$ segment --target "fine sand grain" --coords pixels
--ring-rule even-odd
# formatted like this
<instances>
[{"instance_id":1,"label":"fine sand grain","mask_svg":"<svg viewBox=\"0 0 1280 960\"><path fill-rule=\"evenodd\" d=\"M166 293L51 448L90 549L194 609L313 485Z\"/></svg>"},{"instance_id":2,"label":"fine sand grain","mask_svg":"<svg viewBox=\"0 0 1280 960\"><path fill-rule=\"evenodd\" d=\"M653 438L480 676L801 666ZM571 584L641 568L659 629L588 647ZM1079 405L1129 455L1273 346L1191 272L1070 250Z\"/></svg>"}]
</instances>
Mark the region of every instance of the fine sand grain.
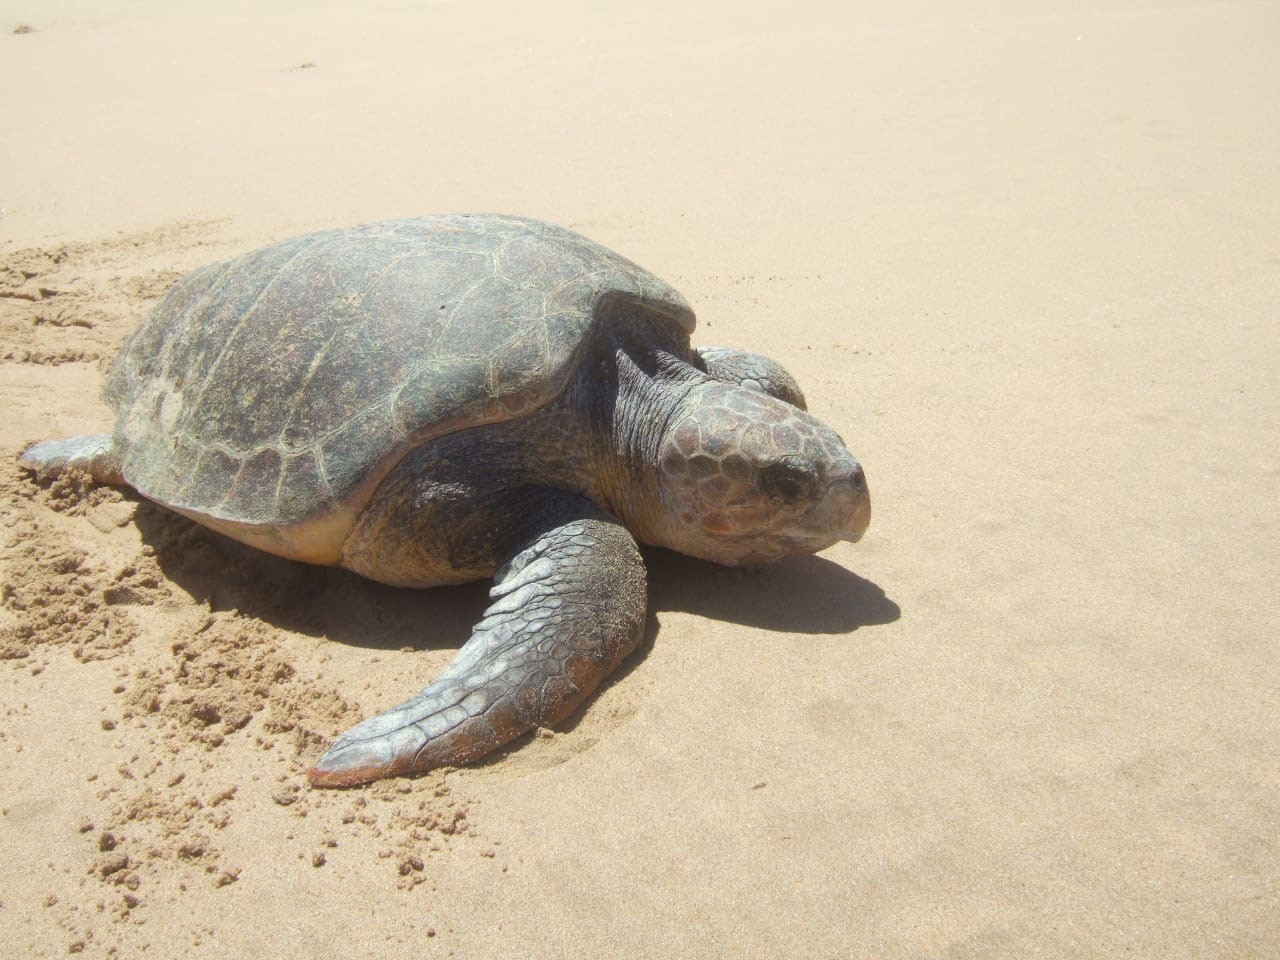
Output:
<instances>
[{"instance_id":1,"label":"fine sand grain","mask_svg":"<svg viewBox=\"0 0 1280 960\"><path fill-rule=\"evenodd\" d=\"M0 954L27 957L415 957L1266 958L1280 955L1280 325L1280 12L1266 2L1010 2L597 4L585 0L329 3L231 1L205 13L177 3L0 0L0 482ZM747 574L649 550L652 608L644 646L575 718L473 767L345 791L311 791L304 770L340 730L410 694L445 667L484 608L486 586L402 592L254 553L148 503L75 474L39 485L15 466L27 443L110 428L98 394L113 351L171 283L193 267L314 228L455 209L503 211L558 220L631 257L681 288L700 314L697 341L752 347L782 360L869 470L875 518L864 542Z\"/></svg>"}]
</instances>

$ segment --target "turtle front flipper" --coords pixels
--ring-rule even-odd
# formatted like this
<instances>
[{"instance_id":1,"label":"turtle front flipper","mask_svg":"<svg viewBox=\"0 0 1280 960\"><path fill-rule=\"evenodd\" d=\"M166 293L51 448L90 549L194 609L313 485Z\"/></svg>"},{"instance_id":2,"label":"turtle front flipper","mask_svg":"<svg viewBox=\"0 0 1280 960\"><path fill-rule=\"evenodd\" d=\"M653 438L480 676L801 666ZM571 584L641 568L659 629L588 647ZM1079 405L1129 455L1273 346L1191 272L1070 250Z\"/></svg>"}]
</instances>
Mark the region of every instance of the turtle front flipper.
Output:
<instances>
[{"instance_id":1,"label":"turtle front flipper","mask_svg":"<svg viewBox=\"0 0 1280 960\"><path fill-rule=\"evenodd\" d=\"M769 357L735 349L719 347L701 347L697 351L710 375L721 382L731 383L775 397L802 410L807 410L804 394L795 378L780 365Z\"/></svg>"},{"instance_id":2,"label":"turtle front flipper","mask_svg":"<svg viewBox=\"0 0 1280 960\"><path fill-rule=\"evenodd\" d=\"M120 485L123 481L119 454L111 434L99 434L44 441L27 448L20 456L18 462L21 467L34 473L41 479L54 478L69 469L79 468L87 470L97 482Z\"/></svg>"},{"instance_id":3,"label":"turtle front flipper","mask_svg":"<svg viewBox=\"0 0 1280 960\"><path fill-rule=\"evenodd\" d=\"M538 726L554 724L572 712L638 644L643 628L647 599L644 566L634 539L616 519L574 496L549 491L537 514L557 517L527 537L495 577L489 608L449 668L416 696L394 708L361 723L342 735L308 773L313 786L342 787L472 761Z\"/></svg>"}]
</instances>

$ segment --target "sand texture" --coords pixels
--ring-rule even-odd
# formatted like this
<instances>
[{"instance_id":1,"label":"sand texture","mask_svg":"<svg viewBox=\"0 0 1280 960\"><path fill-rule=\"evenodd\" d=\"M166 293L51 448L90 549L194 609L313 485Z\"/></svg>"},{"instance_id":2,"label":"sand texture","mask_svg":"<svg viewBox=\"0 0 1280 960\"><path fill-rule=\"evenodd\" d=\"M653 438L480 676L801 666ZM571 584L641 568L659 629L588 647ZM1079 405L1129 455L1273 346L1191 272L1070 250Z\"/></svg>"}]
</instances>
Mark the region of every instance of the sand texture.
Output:
<instances>
[{"instance_id":1,"label":"sand texture","mask_svg":"<svg viewBox=\"0 0 1280 960\"><path fill-rule=\"evenodd\" d=\"M329 3L0 0L0 744L0 955L17 957L614 958L1276 958L1280 948L1280 10L1272 2L1184 2L590 3L586 0ZM747 574L649 550L652 604L644 646L574 719L471 767L349 791L310 790L304 771L337 732L413 692L446 666L485 606L486 585L413 593L257 554L129 494L71 475L41 486L16 467L16 454L34 440L110 429L99 391L113 351L175 279L196 266L315 228L442 211L501 211L559 221L632 258L679 288L699 312L698 343L749 347L780 359L868 469L874 521L864 541Z\"/></svg>"}]
</instances>

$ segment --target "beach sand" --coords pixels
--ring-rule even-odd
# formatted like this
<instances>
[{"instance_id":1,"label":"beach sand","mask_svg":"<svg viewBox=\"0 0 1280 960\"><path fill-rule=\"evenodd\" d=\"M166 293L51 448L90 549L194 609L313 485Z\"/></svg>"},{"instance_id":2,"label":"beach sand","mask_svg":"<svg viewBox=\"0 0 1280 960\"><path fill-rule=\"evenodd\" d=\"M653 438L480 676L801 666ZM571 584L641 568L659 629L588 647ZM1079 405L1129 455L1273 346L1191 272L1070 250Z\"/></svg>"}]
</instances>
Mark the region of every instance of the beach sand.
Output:
<instances>
[{"instance_id":1,"label":"beach sand","mask_svg":"<svg viewBox=\"0 0 1280 960\"><path fill-rule=\"evenodd\" d=\"M0 0L0 557L0 953L17 957L371 957L1258 958L1280 956L1280 332L1280 10L1266 2L1006 2L598 4L584 0L333 3L234 0L211 11L144 1ZM110 355L170 283L190 268L310 229L441 211L503 211L576 228L673 282L699 311L697 342L750 347L784 362L868 469L875 517L863 542L746 574L651 550L651 612L645 645L575 718L472 767L350 791L309 790L304 768L337 732L413 692L445 667L485 605L486 586L405 592L255 554L125 493L70 478L42 488L16 468L16 453L36 439L109 429L99 390Z\"/></svg>"}]
</instances>

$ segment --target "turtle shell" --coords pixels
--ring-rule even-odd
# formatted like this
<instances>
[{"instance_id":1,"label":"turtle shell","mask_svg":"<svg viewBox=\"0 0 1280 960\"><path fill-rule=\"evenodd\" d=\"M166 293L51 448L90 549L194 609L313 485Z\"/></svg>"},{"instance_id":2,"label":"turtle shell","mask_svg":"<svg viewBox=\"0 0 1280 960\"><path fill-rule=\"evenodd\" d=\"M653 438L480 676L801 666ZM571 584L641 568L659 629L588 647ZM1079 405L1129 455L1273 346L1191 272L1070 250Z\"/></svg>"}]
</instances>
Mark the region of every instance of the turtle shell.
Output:
<instances>
[{"instance_id":1,"label":"turtle shell","mask_svg":"<svg viewBox=\"0 0 1280 960\"><path fill-rule=\"evenodd\" d=\"M526 415L560 394L604 317L648 314L691 333L695 316L678 292L640 267L580 235L550 224L515 217L449 215L400 220L310 234L197 270L172 287L150 318L127 339L113 365L104 394L117 413L115 437L126 481L147 497L273 551L312 560L330 557L380 480L413 447L456 430Z\"/></svg>"}]
</instances>

